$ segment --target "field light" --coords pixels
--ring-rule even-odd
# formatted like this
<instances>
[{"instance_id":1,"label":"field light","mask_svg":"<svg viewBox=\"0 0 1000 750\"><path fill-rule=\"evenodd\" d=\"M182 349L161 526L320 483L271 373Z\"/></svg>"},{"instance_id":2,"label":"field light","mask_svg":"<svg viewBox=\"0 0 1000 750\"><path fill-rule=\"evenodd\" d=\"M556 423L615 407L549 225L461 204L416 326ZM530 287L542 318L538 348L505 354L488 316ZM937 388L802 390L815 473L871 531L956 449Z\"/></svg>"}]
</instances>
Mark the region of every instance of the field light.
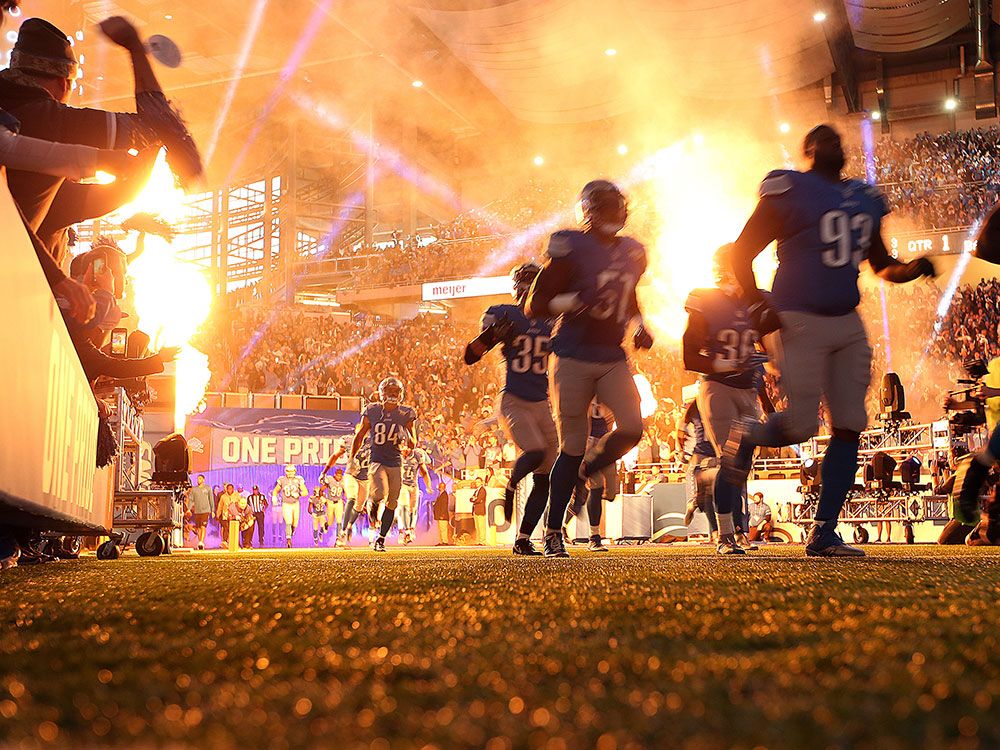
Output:
<instances>
[{"instance_id":1,"label":"field light","mask_svg":"<svg viewBox=\"0 0 1000 750\"><path fill-rule=\"evenodd\" d=\"M617 148L617 153L623 156L628 153L628 148L626 144L620 144Z\"/></svg>"},{"instance_id":2,"label":"field light","mask_svg":"<svg viewBox=\"0 0 1000 750\"><path fill-rule=\"evenodd\" d=\"M782 122L779 126L779 131L784 134L789 133L791 129L790 124L786 122Z\"/></svg>"},{"instance_id":3,"label":"field light","mask_svg":"<svg viewBox=\"0 0 1000 750\"><path fill-rule=\"evenodd\" d=\"M422 88L424 84L422 80L417 79L417 80L412 81L411 86L415 88Z\"/></svg>"},{"instance_id":4,"label":"field light","mask_svg":"<svg viewBox=\"0 0 1000 750\"><path fill-rule=\"evenodd\" d=\"M617 50L614 48L607 48L603 53L607 56L612 57L617 55Z\"/></svg>"},{"instance_id":5,"label":"field light","mask_svg":"<svg viewBox=\"0 0 1000 750\"><path fill-rule=\"evenodd\" d=\"M870 113L870 119L874 121L881 121L881 113L879 110L875 110Z\"/></svg>"},{"instance_id":6,"label":"field light","mask_svg":"<svg viewBox=\"0 0 1000 750\"><path fill-rule=\"evenodd\" d=\"M824 22L827 18L827 14L823 11L818 11L814 13L813 18L814 22L819 23Z\"/></svg>"},{"instance_id":7,"label":"field light","mask_svg":"<svg viewBox=\"0 0 1000 750\"><path fill-rule=\"evenodd\" d=\"M540 155L536 155L533 160L534 165L539 167L543 166L545 162L544 157Z\"/></svg>"},{"instance_id":8,"label":"field light","mask_svg":"<svg viewBox=\"0 0 1000 750\"><path fill-rule=\"evenodd\" d=\"M944 103L944 107L946 111L956 111L958 103L954 97L948 97Z\"/></svg>"}]
</instances>

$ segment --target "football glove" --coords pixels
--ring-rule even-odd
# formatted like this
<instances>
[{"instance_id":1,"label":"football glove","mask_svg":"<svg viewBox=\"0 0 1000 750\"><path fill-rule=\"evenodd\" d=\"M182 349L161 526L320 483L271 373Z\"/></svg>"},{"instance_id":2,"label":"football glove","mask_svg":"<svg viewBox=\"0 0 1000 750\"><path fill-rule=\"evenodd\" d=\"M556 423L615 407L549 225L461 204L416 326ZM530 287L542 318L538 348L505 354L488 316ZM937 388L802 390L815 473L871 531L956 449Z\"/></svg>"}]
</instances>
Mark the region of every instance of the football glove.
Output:
<instances>
[{"instance_id":1,"label":"football glove","mask_svg":"<svg viewBox=\"0 0 1000 750\"><path fill-rule=\"evenodd\" d=\"M749 314L755 328L761 337L778 330L781 328L781 322L779 317L777 311L772 308L764 298L749 306Z\"/></svg>"},{"instance_id":2,"label":"football glove","mask_svg":"<svg viewBox=\"0 0 1000 750\"><path fill-rule=\"evenodd\" d=\"M913 279L924 277L936 278L938 274L932 261L924 256L911 261L907 265Z\"/></svg>"},{"instance_id":3,"label":"football glove","mask_svg":"<svg viewBox=\"0 0 1000 750\"><path fill-rule=\"evenodd\" d=\"M500 319L491 324L491 334L494 342L499 343L506 343L510 340L513 329L513 322L507 319Z\"/></svg>"},{"instance_id":4,"label":"football glove","mask_svg":"<svg viewBox=\"0 0 1000 750\"><path fill-rule=\"evenodd\" d=\"M638 350L648 350L652 348L654 341L652 336L642 323L636 329L633 335L633 345Z\"/></svg>"}]
</instances>

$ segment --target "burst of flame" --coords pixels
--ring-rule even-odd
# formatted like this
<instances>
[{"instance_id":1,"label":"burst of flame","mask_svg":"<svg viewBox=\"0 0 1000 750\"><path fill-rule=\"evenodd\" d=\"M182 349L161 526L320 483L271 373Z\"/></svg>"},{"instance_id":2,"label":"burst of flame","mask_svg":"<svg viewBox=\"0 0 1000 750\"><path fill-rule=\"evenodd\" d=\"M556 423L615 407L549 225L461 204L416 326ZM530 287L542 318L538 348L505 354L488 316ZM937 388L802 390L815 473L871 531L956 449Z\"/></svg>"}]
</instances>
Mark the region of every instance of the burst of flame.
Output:
<instances>
[{"instance_id":1,"label":"burst of flame","mask_svg":"<svg viewBox=\"0 0 1000 750\"><path fill-rule=\"evenodd\" d=\"M768 169L765 159L756 164L747 157L753 151L729 138L723 144L707 138L693 139L685 147L666 149L658 155L650 179L645 188L660 220L660 231L650 250L648 277L650 283L642 296L644 316L657 334L677 342L682 336L686 322L684 303L690 291L696 288L713 285L712 258L717 248L736 239L753 210L756 200L756 188ZM768 250L759 256L754 266L758 281L765 288L769 288L776 264L773 252Z\"/></svg>"},{"instance_id":2,"label":"burst of flame","mask_svg":"<svg viewBox=\"0 0 1000 750\"><path fill-rule=\"evenodd\" d=\"M640 412L643 419L647 419L655 413L658 403L653 391L652 386L648 378L642 374L635 374L633 378L640 397Z\"/></svg>"},{"instance_id":3,"label":"burst of flame","mask_svg":"<svg viewBox=\"0 0 1000 750\"><path fill-rule=\"evenodd\" d=\"M192 264L178 259L177 254L183 247L183 236L179 236L172 245L158 236L146 235L144 253L130 265L128 270L134 293L134 301L139 327L150 336L153 351L170 346L181 347L175 361L176 393L174 420L175 430L182 431L186 415L195 410L204 395L210 376L207 356L193 347L191 339L209 315L212 301L212 288L200 269ZM133 202L121 208L108 220L119 221L138 212L147 212L158 215L171 222L184 218L188 209L185 203L183 191L177 187L161 150L148 184Z\"/></svg>"}]
</instances>

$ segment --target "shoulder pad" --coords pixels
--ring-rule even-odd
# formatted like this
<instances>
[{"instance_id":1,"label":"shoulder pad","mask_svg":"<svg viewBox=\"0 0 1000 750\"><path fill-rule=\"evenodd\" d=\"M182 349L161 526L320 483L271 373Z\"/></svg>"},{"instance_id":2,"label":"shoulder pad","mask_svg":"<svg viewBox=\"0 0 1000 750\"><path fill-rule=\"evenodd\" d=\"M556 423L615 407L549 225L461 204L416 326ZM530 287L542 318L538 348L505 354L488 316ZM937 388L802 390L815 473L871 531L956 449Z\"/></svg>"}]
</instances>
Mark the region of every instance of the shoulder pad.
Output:
<instances>
[{"instance_id":1,"label":"shoulder pad","mask_svg":"<svg viewBox=\"0 0 1000 750\"><path fill-rule=\"evenodd\" d=\"M551 234L546 252L547 256L551 258L560 258L568 256L572 251L580 233L575 230L561 230Z\"/></svg>"},{"instance_id":2,"label":"shoulder pad","mask_svg":"<svg viewBox=\"0 0 1000 750\"><path fill-rule=\"evenodd\" d=\"M759 197L771 197L781 195L788 192L793 186L793 179L789 170L776 170L769 173L762 182L759 189Z\"/></svg>"},{"instance_id":3,"label":"shoulder pad","mask_svg":"<svg viewBox=\"0 0 1000 750\"><path fill-rule=\"evenodd\" d=\"M686 312L704 312L705 302L704 297L707 290L703 289L694 289L689 294L684 305Z\"/></svg>"},{"instance_id":4,"label":"shoulder pad","mask_svg":"<svg viewBox=\"0 0 1000 750\"><path fill-rule=\"evenodd\" d=\"M490 326L494 323L504 318L504 316L497 305L495 305L488 308L483 314L481 324L481 330L485 331Z\"/></svg>"},{"instance_id":5,"label":"shoulder pad","mask_svg":"<svg viewBox=\"0 0 1000 750\"><path fill-rule=\"evenodd\" d=\"M633 260L641 263L645 263L646 253L645 245L634 238L628 236L624 236L620 238L623 247Z\"/></svg>"}]
</instances>

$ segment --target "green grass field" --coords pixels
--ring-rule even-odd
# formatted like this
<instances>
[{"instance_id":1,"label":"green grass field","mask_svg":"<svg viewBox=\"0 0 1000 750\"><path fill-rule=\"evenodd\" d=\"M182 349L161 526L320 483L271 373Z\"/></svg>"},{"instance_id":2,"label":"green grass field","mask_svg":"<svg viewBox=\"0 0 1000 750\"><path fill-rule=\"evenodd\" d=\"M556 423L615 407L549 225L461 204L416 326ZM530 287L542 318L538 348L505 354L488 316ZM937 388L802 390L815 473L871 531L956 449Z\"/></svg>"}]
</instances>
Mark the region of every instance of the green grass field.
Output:
<instances>
[{"instance_id":1,"label":"green grass field","mask_svg":"<svg viewBox=\"0 0 1000 750\"><path fill-rule=\"evenodd\" d=\"M513 558L504 551L278 552L219 553L101 562L92 558L0 573L0 746L265 748L437 747L538 748L876 748L1000 748L1000 550L869 546L869 559L849 561L806 560L799 547L766 549L747 559L718 559L702 549L617 549L602 557L577 552L570 561Z\"/></svg>"}]
</instances>

